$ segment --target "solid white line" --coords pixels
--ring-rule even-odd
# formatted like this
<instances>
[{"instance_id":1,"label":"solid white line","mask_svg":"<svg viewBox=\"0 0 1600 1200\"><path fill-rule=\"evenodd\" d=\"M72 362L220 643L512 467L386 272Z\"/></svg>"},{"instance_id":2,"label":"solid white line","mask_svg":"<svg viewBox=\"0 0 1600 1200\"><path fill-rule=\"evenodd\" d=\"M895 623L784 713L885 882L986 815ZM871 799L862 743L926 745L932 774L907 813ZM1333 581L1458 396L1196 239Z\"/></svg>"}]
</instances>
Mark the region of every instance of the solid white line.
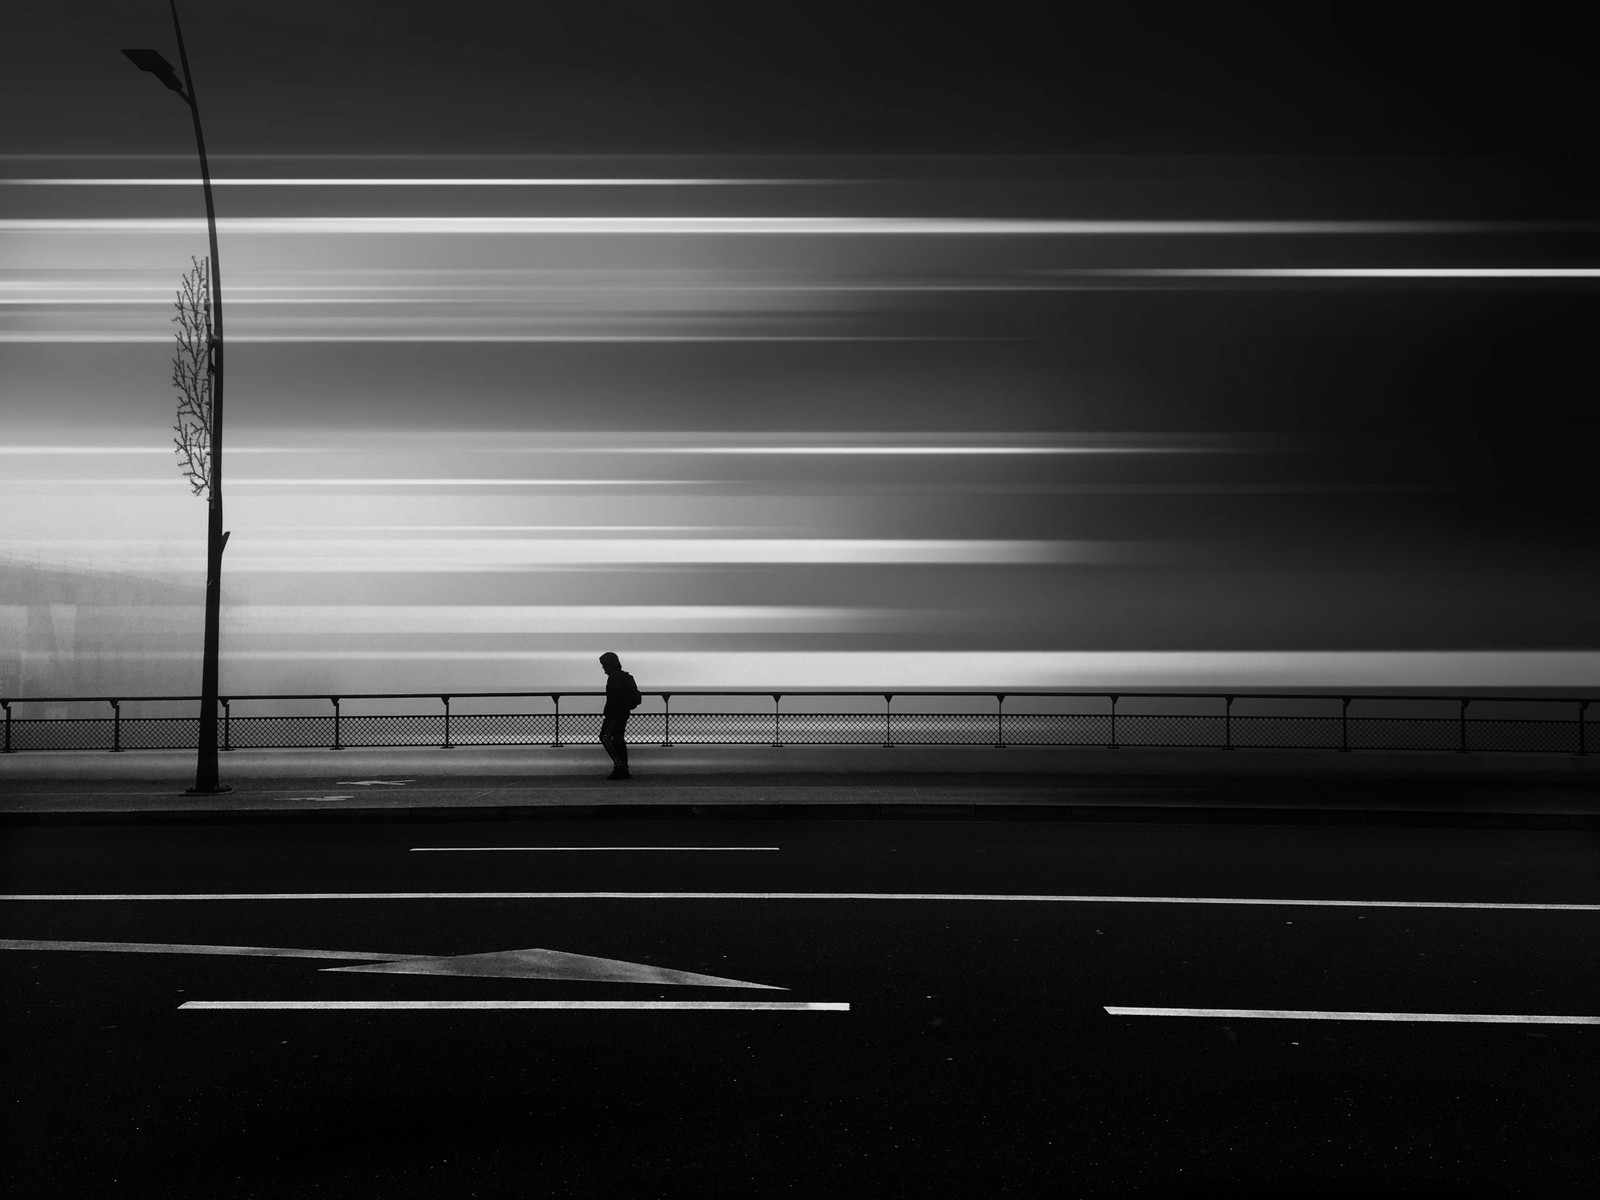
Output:
<instances>
[{"instance_id":1,"label":"solid white line","mask_svg":"<svg viewBox=\"0 0 1600 1200\"><path fill-rule=\"evenodd\" d=\"M399 892L307 892L18 894L0 895L0 901L258 901L397 900L571 900L611 899L626 900L731 900L957 901L1322 907L1470 910L1559 911L1600 912L1600 904L1489 902L1413 901L1031 894L779 892L523 891L407 891Z\"/></svg>"},{"instance_id":2,"label":"solid white line","mask_svg":"<svg viewBox=\"0 0 1600 1200\"><path fill-rule=\"evenodd\" d=\"M1257 1009L1231 1009L1104 1006L1110 1015L1291 1019L1362 1021L1527 1024L1600 1024L1600 1016L1430 1013Z\"/></svg>"},{"instance_id":3,"label":"solid white line","mask_svg":"<svg viewBox=\"0 0 1600 1200\"><path fill-rule=\"evenodd\" d=\"M527 852L560 851L589 852L622 851L633 852L650 851L778 851L780 847L770 846L733 847L727 846L488 846L454 847L425 846L410 848L410 852Z\"/></svg>"},{"instance_id":4,"label":"solid white line","mask_svg":"<svg viewBox=\"0 0 1600 1200\"><path fill-rule=\"evenodd\" d=\"M180 1010L479 1010L497 1009L660 1010L676 1011L699 1010L728 1011L849 1011L849 1003L838 1002L686 1001L470 1000L387 1000L243 1001L187 1001L179 1005Z\"/></svg>"}]
</instances>

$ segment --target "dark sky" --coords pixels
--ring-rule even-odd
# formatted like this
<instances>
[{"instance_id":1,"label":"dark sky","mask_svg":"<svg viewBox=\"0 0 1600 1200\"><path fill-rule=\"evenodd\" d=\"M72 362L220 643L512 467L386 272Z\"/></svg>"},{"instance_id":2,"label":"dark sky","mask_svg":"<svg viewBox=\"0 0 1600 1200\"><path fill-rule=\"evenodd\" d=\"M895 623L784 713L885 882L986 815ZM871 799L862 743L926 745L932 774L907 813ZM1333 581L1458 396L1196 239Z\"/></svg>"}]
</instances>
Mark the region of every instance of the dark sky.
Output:
<instances>
[{"instance_id":1,"label":"dark sky","mask_svg":"<svg viewBox=\"0 0 1600 1200\"><path fill-rule=\"evenodd\" d=\"M278 0L270 4L186 5L196 78L218 148L237 153L795 153L1568 154L1593 152L1596 137L1586 47L1565 5L1306 3L1271 8L1238 3L970 4L527 3ZM8 16L9 65L2 84L13 148L36 152L184 149L183 132L134 99L101 59L119 44L172 45L164 6L155 0L27 6Z\"/></svg>"}]
</instances>

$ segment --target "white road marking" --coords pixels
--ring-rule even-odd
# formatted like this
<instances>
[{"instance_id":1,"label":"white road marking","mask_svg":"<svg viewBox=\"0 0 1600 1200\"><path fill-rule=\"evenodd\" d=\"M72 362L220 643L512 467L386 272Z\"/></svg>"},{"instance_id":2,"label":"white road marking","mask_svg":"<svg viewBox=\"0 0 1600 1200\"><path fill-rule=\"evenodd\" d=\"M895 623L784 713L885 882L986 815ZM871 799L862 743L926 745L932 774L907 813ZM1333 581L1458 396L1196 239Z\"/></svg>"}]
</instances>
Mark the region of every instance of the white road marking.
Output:
<instances>
[{"instance_id":1,"label":"white road marking","mask_svg":"<svg viewBox=\"0 0 1600 1200\"><path fill-rule=\"evenodd\" d=\"M731 846L487 846L453 847L425 846L410 848L410 852L522 852L565 851L586 852L623 851L630 852L653 851L723 851L734 852L779 851L779 846L751 846L747 847Z\"/></svg>"},{"instance_id":2,"label":"white road marking","mask_svg":"<svg viewBox=\"0 0 1600 1200\"><path fill-rule=\"evenodd\" d=\"M672 986L725 987L788 990L781 987L664 968L652 965L539 948L481 952L458 955L422 955L242 946L116 942L20 940L0 939L0 950L186 954L329 959L363 964L322 970L446 976L636 983Z\"/></svg>"},{"instance_id":3,"label":"white road marking","mask_svg":"<svg viewBox=\"0 0 1600 1200\"><path fill-rule=\"evenodd\" d=\"M366 779L368 780L335 781L337 786L360 786L367 787L376 786L397 787L406 785L416 781L412 779L388 780L381 779Z\"/></svg>"},{"instance_id":4,"label":"white road marking","mask_svg":"<svg viewBox=\"0 0 1600 1200\"><path fill-rule=\"evenodd\" d=\"M1229 1009L1103 1006L1110 1015L1198 1017L1247 1019L1252 1018L1359 1021L1524 1024L1600 1024L1600 1016L1431 1013L1258 1009Z\"/></svg>"},{"instance_id":5,"label":"white road marking","mask_svg":"<svg viewBox=\"0 0 1600 1200\"><path fill-rule=\"evenodd\" d=\"M102 901L107 902L214 901L459 900L697 900L944 901L1137 904L1385 908L1402 909L1600 912L1600 904L1554 903L1355 900L1028 894L774 892L693 892L603 891L544 892L530 891L405 891L393 892L92 893L41 893L0 895L0 901Z\"/></svg>"},{"instance_id":6,"label":"white road marking","mask_svg":"<svg viewBox=\"0 0 1600 1200\"><path fill-rule=\"evenodd\" d=\"M347 967L323 968L332 972L368 972L400 974L632 983L680 986L755 988L769 990L788 990L780 987L664 968L653 965L538 948L446 956L415 956Z\"/></svg>"},{"instance_id":7,"label":"white road marking","mask_svg":"<svg viewBox=\"0 0 1600 1200\"><path fill-rule=\"evenodd\" d=\"M305 958L373 962L403 961L414 956L368 952L344 952L325 950L246 946L84 941L0 939L0 950L147 953Z\"/></svg>"},{"instance_id":8,"label":"white road marking","mask_svg":"<svg viewBox=\"0 0 1600 1200\"><path fill-rule=\"evenodd\" d=\"M482 1010L490 1009L593 1010L834 1011L849 1012L850 1004L841 1002L689 1001L473 1000L412 1000L390 1001L341 1000L292 1001L186 1001L179 1006L180 1010Z\"/></svg>"}]
</instances>

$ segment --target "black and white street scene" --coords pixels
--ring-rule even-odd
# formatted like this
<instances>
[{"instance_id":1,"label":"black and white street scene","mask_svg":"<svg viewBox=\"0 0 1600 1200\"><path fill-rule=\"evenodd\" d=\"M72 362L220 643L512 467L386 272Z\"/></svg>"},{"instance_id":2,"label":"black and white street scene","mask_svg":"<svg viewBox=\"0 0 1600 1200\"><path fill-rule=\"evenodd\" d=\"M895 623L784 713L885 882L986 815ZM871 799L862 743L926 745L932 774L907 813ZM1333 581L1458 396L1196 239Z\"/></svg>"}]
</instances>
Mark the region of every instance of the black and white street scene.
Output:
<instances>
[{"instance_id":1,"label":"black and white street scene","mask_svg":"<svg viewBox=\"0 0 1600 1200\"><path fill-rule=\"evenodd\" d=\"M1600 514L1595 478L1600 162L1587 43L1562 9L1469 3L987 5L644 3L85 0L6 13L0 178L0 1189L19 1200L930 1198L1580 1198L1600 1169Z\"/></svg>"}]
</instances>

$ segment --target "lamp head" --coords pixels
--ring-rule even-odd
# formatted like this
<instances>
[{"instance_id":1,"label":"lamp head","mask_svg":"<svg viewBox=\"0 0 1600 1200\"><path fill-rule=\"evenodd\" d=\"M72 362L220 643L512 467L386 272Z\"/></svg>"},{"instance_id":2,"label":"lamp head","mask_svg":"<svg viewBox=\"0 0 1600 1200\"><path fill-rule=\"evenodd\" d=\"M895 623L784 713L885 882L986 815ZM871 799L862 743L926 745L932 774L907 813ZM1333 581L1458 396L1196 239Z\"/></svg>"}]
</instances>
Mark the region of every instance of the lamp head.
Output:
<instances>
[{"instance_id":1,"label":"lamp head","mask_svg":"<svg viewBox=\"0 0 1600 1200\"><path fill-rule=\"evenodd\" d=\"M176 68L158 52L152 49L143 48L125 49L121 52L141 70L156 75L166 87L184 97L184 89L176 74Z\"/></svg>"}]
</instances>

